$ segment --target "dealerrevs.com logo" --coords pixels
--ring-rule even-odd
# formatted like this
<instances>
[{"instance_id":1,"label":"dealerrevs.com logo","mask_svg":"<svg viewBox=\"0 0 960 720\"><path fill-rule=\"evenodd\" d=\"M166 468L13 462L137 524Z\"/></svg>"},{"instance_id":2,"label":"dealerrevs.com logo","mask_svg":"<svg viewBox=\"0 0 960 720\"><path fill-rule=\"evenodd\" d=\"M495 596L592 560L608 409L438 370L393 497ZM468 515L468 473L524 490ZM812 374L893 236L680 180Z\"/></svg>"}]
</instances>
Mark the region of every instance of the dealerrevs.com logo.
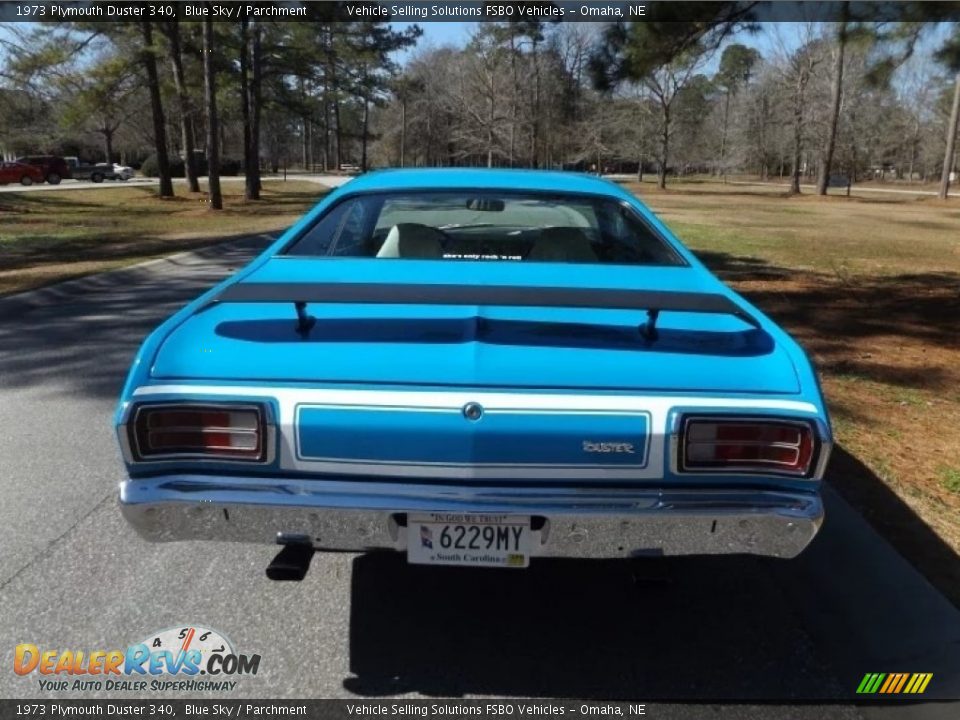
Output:
<instances>
[{"instance_id":1,"label":"dealerrevs.com logo","mask_svg":"<svg viewBox=\"0 0 960 720\"><path fill-rule=\"evenodd\" d=\"M254 675L258 672L261 655L237 653L228 639L217 631L195 625L186 625L153 633L141 642L131 644L124 650L51 649L28 643L16 645L13 670L20 676L36 675L40 690L51 691L93 690L142 692L147 691L202 691L223 692L233 690L237 684L236 676Z\"/></svg>"}]
</instances>

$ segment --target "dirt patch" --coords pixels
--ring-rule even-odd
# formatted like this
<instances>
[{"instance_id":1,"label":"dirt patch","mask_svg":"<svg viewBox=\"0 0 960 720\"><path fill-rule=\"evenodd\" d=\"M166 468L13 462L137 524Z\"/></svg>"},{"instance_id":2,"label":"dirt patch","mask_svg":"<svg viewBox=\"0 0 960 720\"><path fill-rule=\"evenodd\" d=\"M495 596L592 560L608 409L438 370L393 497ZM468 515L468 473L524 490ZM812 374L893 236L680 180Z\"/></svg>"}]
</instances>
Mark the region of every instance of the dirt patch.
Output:
<instances>
[{"instance_id":1,"label":"dirt patch","mask_svg":"<svg viewBox=\"0 0 960 720\"><path fill-rule=\"evenodd\" d=\"M957 330L960 313L960 277L951 274L886 278L851 285L816 276L801 274L790 279L746 280L730 279L731 284L788 330L806 349L820 372L839 441L860 457L909 504L915 507L953 547L960 549L960 493L950 485L951 470L960 468L960 337Z\"/></svg>"}]
</instances>

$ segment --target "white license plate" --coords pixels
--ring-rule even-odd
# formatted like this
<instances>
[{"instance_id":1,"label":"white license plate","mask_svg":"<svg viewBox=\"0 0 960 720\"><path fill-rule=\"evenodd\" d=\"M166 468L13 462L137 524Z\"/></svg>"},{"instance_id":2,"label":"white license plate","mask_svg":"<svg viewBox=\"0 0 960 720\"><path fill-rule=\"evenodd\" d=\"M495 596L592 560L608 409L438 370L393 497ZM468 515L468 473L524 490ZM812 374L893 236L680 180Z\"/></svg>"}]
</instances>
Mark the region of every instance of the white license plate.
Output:
<instances>
[{"instance_id":1,"label":"white license plate","mask_svg":"<svg viewBox=\"0 0 960 720\"><path fill-rule=\"evenodd\" d=\"M408 562L416 564L509 567L527 567L529 563L531 542L530 517L492 514L428 513L409 515L407 525L407 548Z\"/></svg>"}]
</instances>

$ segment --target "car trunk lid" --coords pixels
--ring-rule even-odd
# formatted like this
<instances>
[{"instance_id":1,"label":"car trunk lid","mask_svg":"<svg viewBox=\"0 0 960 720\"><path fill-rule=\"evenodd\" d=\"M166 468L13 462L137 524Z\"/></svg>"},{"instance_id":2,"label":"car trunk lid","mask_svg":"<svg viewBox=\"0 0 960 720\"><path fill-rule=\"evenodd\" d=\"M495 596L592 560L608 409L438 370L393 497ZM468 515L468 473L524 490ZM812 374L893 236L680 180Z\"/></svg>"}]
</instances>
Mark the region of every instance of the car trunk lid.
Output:
<instances>
[{"instance_id":1,"label":"car trunk lid","mask_svg":"<svg viewBox=\"0 0 960 720\"><path fill-rule=\"evenodd\" d=\"M732 315L669 311L660 314L655 341L639 331L647 319L645 313L615 308L341 303L310 304L309 312L317 321L309 333L298 334L294 303L274 302L214 303L196 312L168 336L152 367L153 378L472 387L707 392L796 393L800 388L789 356L766 331ZM626 287L641 287L650 292L715 293L724 291L717 280L694 268L648 268L549 264L475 263L462 286L539 288L586 287L613 291ZM367 283L405 285L458 281L460 263L396 260L303 259L274 258L242 281L245 287L281 282L345 283L347 278L362 276Z\"/></svg>"}]
</instances>

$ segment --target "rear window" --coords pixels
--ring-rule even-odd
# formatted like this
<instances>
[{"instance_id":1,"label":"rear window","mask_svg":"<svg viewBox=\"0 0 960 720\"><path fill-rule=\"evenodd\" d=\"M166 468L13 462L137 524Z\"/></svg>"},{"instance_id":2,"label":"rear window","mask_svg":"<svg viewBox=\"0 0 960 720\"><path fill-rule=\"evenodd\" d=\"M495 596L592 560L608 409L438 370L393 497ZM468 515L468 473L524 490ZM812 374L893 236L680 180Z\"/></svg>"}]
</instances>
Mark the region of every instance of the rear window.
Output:
<instances>
[{"instance_id":1,"label":"rear window","mask_svg":"<svg viewBox=\"0 0 960 720\"><path fill-rule=\"evenodd\" d=\"M287 256L333 256L423 260L594 263L679 266L686 263L632 208L612 198L571 195L554 195L478 192L434 192L361 195L345 199L329 211L285 250Z\"/></svg>"}]
</instances>

